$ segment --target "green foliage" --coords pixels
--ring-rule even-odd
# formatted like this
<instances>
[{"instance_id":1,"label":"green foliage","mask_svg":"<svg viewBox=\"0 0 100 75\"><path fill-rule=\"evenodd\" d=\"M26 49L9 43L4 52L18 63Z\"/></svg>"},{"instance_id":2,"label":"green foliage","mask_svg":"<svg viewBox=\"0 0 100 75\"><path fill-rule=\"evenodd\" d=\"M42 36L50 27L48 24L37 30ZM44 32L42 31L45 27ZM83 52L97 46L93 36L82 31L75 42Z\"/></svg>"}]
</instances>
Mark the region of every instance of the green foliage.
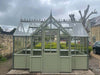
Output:
<instances>
[{"instance_id":1,"label":"green foliage","mask_svg":"<svg viewBox=\"0 0 100 75\"><path fill-rule=\"evenodd\" d=\"M57 47L57 43L53 42L51 44L51 49L56 49Z\"/></svg>"},{"instance_id":2,"label":"green foliage","mask_svg":"<svg viewBox=\"0 0 100 75\"><path fill-rule=\"evenodd\" d=\"M0 32L1 34L3 30L0 26Z\"/></svg>"},{"instance_id":3,"label":"green foliage","mask_svg":"<svg viewBox=\"0 0 100 75\"><path fill-rule=\"evenodd\" d=\"M56 49L57 48L57 44L54 42L50 43L45 43L45 49L50 49L51 46L51 49Z\"/></svg>"},{"instance_id":4,"label":"green foliage","mask_svg":"<svg viewBox=\"0 0 100 75\"><path fill-rule=\"evenodd\" d=\"M75 47L75 43L71 43L71 47Z\"/></svg>"},{"instance_id":5,"label":"green foliage","mask_svg":"<svg viewBox=\"0 0 100 75\"><path fill-rule=\"evenodd\" d=\"M45 49L50 49L50 47L51 47L51 49L57 49L57 43L53 42L52 43L47 43L45 42ZM81 50L81 49L84 49L84 51L87 51L87 47L80 46L80 44L76 44L77 47L77 50ZM68 45L66 46L66 43L60 43L60 47L61 49L68 49ZM41 43L36 44L35 47L34 47L35 49L41 49ZM75 43L71 43L71 49L75 49ZM90 46L88 47L89 53L92 51L92 46ZM51 45L51 46L50 45Z\"/></svg>"},{"instance_id":6,"label":"green foliage","mask_svg":"<svg viewBox=\"0 0 100 75\"><path fill-rule=\"evenodd\" d=\"M7 59L7 58L2 56L1 54L0 57L0 62L8 60Z\"/></svg>"},{"instance_id":7,"label":"green foliage","mask_svg":"<svg viewBox=\"0 0 100 75\"><path fill-rule=\"evenodd\" d=\"M45 41L45 49L50 49L51 46L51 49L56 49L57 48L57 44L54 42L50 43L46 43ZM37 43L39 44L36 44L34 48L37 49L41 49L41 43Z\"/></svg>"},{"instance_id":8,"label":"green foliage","mask_svg":"<svg viewBox=\"0 0 100 75\"><path fill-rule=\"evenodd\" d=\"M0 48L4 48L5 47L1 44L0 43Z\"/></svg>"},{"instance_id":9,"label":"green foliage","mask_svg":"<svg viewBox=\"0 0 100 75\"><path fill-rule=\"evenodd\" d=\"M92 50L92 46L89 46L88 48L89 54Z\"/></svg>"},{"instance_id":10,"label":"green foliage","mask_svg":"<svg viewBox=\"0 0 100 75\"><path fill-rule=\"evenodd\" d=\"M67 49L66 43L60 43L60 48L63 49Z\"/></svg>"},{"instance_id":11,"label":"green foliage","mask_svg":"<svg viewBox=\"0 0 100 75\"><path fill-rule=\"evenodd\" d=\"M34 48L37 49L41 49L41 43L37 43L39 44L36 44Z\"/></svg>"},{"instance_id":12,"label":"green foliage","mask_svg":"<svg viewBox=\"0 0 100 75\"><path fill-rule=\"evenodd\" d=\"M16 30L16 28L14 28L10 33L10 34L14 34L14 33Z\"/></svg>"}]
</instances>

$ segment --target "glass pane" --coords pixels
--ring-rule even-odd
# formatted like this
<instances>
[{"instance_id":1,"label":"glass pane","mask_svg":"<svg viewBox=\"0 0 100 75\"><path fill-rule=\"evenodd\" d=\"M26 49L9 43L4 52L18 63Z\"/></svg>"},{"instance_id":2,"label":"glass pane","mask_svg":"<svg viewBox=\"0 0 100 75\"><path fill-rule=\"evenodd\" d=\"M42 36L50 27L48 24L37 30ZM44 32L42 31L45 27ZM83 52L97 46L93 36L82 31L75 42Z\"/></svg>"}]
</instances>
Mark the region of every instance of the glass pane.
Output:
<instances>
[{"instance_id":1,"label":"glass pane","mask_svg":"<svg viewBox=\"0 0 100 75\"><path fill-rule=\"evenodd\" d=\"M33 52L33 56L41 56L42 54L42 38L41 31L39 31L39 32L34 35L33 34L32 41L32 46Z\"/></svg>"},{"instance_id":2,"label":"glass pane","mask_svg":"<svg viewBox=\"0 0 100 75\"><path fill-rule=\"evenodd\" d=\"M68 37L64 35L60 35L60 56L68 56L69 48L69 39L68 41L69 38Z\"/></svg>"},{"instance_id":3,"label":"glass pane","mask_svg":"<svg viewBox=\"0 0 100 75\"><path fill-rule=\"evenodd\" d=\"M14 52L16 53L20 53L20 51L22 51L24 47L23 37L14 37L15 41L14 39Z\"/></svg>"},{"instance_id":4,"label":"glass pane","mask_svg":"<svg viewBox=\"0 0 100 75\"><path fill-rule=\"evenodd\" d=\"M71 51L72 55L76 54L74 55L86 54L87 52L87 39L83 37L73 37L71 40L71 47L72 53Z\"/></svg>"},{"instance_id":5,"label":"glass pane","mask_svg":"<svg viewBox=\"0 0 100 75\"><path fill-rule=\"evenodd\" d=\"M41 44L42 39L41 36L37 36L37 35L33 37L34 41L33 40L33 45L34 49L41 49L42 47L42 42Z\"/></svg>"},{"instance_id":6,"label":"glass pane","mask_svg":"<svg viewBox=\"0 0 100 75\"><path fill-rule=\"evenodd\" d=\"M57 31L55 30L46 30L45 33L45 49L57 49Z\"/></svg>"}]
</instances>

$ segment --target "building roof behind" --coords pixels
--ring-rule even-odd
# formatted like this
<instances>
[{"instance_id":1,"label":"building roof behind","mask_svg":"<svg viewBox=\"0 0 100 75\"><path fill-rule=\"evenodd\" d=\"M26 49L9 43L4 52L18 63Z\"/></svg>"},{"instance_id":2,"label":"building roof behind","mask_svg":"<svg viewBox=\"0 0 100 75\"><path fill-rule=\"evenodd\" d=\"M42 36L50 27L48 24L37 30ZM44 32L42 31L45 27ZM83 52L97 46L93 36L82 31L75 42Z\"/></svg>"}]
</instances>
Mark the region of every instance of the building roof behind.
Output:
<instances>
[{"instance_id":1,"label":"building roof behind","mask_svg":"<svg viewBox=\"0 0 100 75\"><path fill-rule=\"evenodd\" d=\"M100 25L100 16L96 16L98 17L95 17L89 20L91 25L91 26L95 26Z\"/></svg>"}]
</instances>

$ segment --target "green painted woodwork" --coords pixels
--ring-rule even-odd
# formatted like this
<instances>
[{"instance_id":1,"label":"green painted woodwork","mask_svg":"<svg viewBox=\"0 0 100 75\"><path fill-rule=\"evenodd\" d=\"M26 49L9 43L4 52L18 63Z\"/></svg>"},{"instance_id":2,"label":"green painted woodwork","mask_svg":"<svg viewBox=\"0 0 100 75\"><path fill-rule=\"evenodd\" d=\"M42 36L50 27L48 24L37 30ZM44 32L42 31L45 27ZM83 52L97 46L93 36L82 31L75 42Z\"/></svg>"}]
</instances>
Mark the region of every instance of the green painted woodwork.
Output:
<instances>
[{"instance_id":1,"label":"green painted woodwork","mask_svg":"<svg viewBox=\"0 0 100 75\"><path fill-rule=\"evenodd\" d=\"M42 62L41 57L42 56L31 56L30 59L30 72L40 72L42 67L41 68L42 65L41 60Z\"/></svg>"},{"instance_id":2,"label":"green painted woodwork","mask_svg":"<svg viewBox=\"0 0 100 75\"><path fill-rule=\"evenodd\" d=\"M43 64L43 72L46 73L58 73L59 72L58 70L59 66L58 65L59 61L58 63L58 58L57 53L44 53Z\"/></svg>"},{"instance_id":3,"label":"green painted woodwork","mask_svg":"<svg viewBox=\"0 0 100 75\"><path fill-rule=\"evenodd\" d=\"M61 56L60 58L60 62L61 62L59 67L61 67L60 70L61 68L60 72L71 72L72 71L71 62L71 56Z\"/></svg>"},{"instance_id":4,"label":"green painted woodwork","mask_svg":"<svg viewBox=\"0 0 100 75\"><path fill-rule=\"evenodd\" d=\"M24 54L14 54L14 68L17 69L28 69L32 72L36 72L40 71L38 72L51 73L66 72L71 72L73 68L74 69L88 69L87 56L88 55L80 55L66 56L62 56L58 57L57 54L58 53L44 53L44 54L43 58L42 56L32 56Z\"/></svg>"},{"instance_id":5,"label":"green painted woodwork","mask_svg":"<svg viewBox=\"0 0 100 75\"><path fill-rule=\"evenodd\" d=\"M88 59L87 55L73 55L73 53L71 51L71 37L69 36L65 37L68 38L68 49L64 49L60 50L60 45L61 47L60 43L61 39L60 41L60 28L56 29L53 30L56 30L52 33L56 33L56 36L54 35L51 35L53 36L51 40L51 38L48 40L47 38L52 37L51 36L50 34L49 37L48 36L45 31L45 28L43 28L41 32L43 32L40 34L42 34L41 38L42 38L41 42L41 46L43 46L39 49L35 49L33 45L34 45L34 36L31 37L31 49L27 49L27 46L26 48L28 41L27 43L28 37L27 38L25 44L25 50L23 47L23 49L16 52L16 54L14 54L14 68L17 69L29 69L30 72L36 72L51 73L67 72L72 72L73 69L88 69ZM55 42L56 46L54 50L52 47L53 47L52 44L49 43L53 43L51 42ZM48 49L45 47L48 42L50 45L51 46L47 48L50 48ZM47 30L50 32L51 30L52 29ZM55 38L54 37L56 37L56 41L55 39L54 41ZM74 53L76 54L75 51Z\"/></svg>"},{"instance_id":6,"label":"green painted woodwork","mask_svg":"<svg viewBox=\"0 0 100 75\"><path fill-rule=\"evenodd\" d=\"M25 54L14 54L14 68L22 69L20 68L25 69L29 68L29 62L30 64L29 58L30 60L29 56L31 55Z\"/></svg>"},{"instance_id":7,"label":"green painted woodwork","mask_svg":"<svg viewBox=\"0 0 100 75\"><path fill-rule=\"evenodd\" d=\"M87 59L87 55L76 55L72 56L72 69L88 69L87 64L88 66Z\"/></svg>"},{"instance_id":8,"label":"green painted woodwork","mask_svg":"<svg viewBox=\"0 0 100 75\"><path fill-rule=\"evenodd\" d=\"M26 60L26 68L30 69L29 68L30 64L30 55L26 56L27 59Z\"/></svg>"}]
</instances>

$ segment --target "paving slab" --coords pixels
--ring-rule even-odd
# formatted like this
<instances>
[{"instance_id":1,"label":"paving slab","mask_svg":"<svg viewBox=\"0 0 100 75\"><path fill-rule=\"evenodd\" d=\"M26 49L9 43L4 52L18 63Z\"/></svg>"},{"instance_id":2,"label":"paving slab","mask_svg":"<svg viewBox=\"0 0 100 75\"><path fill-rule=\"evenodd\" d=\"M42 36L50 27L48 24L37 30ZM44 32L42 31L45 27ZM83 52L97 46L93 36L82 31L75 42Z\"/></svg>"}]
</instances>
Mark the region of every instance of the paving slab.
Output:
<instances>
[{"instance_id":1,"label":"paving slab","mask_svg":"<svg viewBox=\"0 0 100 75\"><path fill-rule=\"evenodd\" d=\"M96 75L90 70L74 70L70 73L31 73L27 70L11 70L6 74L9 75Z\"/></svg>"}]
</instances>

